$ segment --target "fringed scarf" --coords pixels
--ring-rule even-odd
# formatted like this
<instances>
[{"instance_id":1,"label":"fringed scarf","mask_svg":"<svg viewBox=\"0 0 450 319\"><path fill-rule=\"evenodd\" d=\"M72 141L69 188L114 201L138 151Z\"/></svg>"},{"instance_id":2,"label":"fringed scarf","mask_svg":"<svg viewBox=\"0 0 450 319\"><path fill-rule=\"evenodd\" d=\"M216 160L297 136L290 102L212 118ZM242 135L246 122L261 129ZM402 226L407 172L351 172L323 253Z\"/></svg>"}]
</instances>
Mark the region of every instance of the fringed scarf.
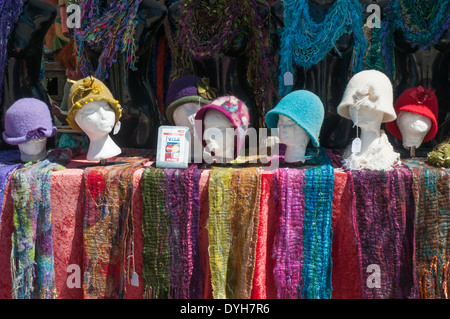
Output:
<instances>
[{"instance_id":1,"label":"fringed scarf","mask_svg":"<svg viewBox=\"0 0 450 319\"><path fill-rule=\"evenodd\" d=\"M52 299L57 297L55 282L51 211L51 172L64 169L70 160L72 153L68 150L57 150L48 155L47 159L40 162L28 162L25 166L14 171L11 175L11 195L13 200L14 210L13 218L15 229L12 236L11 271L12 275L12 298L17 299Z\"/></svg>"},{"instance_id":2,"label":"fringed scarf","mask_svg":"<svg viewBox=\"0 0 450 319\"><path fill-rule=\"evenodd\" d=\"M450 170L445 170L433 168L429 166L416 166L411 166L414 181L413 185L416 207L416 220L415 224L416 248L416 258L418 282L419 286L419 295L421 299L448 299L450 291L450 216Z\"/></svg>"},{"instance_id":3,"label":"fringed scarf","mask_svg":"<svg viewBox=\"0 0 450 319\"><path fill-rule=\"evenodd\" d=\"M261 171L257 168L238 169L228 168L215 168L210 172L209 191L209 198L210 210L207 225L209 241L209 248L212 290L214 299L249 299L251 295L256 256L256 245L259 222L259 208L261 189Z\"/></svg>"},{"instance_id":4,"label":"fringed scarf","mask_svg":"<svg viewBox=\"0 0 450 319\"><path fill-rule=\"evenodd\" d=\"M281 299L329 299L331 295L331 274L332 264L331 259L332 237L331 220L334 183L334 169L325 153L321 151L317 157L306 163L310 165L319 165L314 167L306 166L302 169L290 168L278 168L273 192L276 199L278 215L278 230L275 236L273 253L274 265L274 277L277 289L277 297Z\"/></svg>"},{"instance_id":5,"label":"fringed scarf","mask_svg":"<svg viewBox=\"0 0 450 319\"><path fill-rule=\"evenodd\" d=\"M360 273L362 298L369 299L416 298L417 294L413 256L414 234L413 228L414 216L414 208L411 188L412 184L412 174L406 167L399 167L391 171L378 171L364 170L348 172L353 197L352 202L352 217L358 251L358 256L360 267ZM373 270L379 269L379 283L376 278L377 274ZM371 264L379 267L371 268Z\"/></svg>"},{"instance_id":6,"label":"fringed scarf","mask_svg":"<svg viewBox=\"0 0 450 319\"><path fill-rule=\"evenodd\" d=\"M149 298L198 299L203 295L200 268L199 243L199 213L200 209L199 196L199 185L201 170L194 165L187 169L170 169L148 168L144 173L142 182L144 207L143 222L144 244L143 256L144 264L143 274L144 284L144 297Z\"/></svg>"},{"instance_id":7,"label":"fringed scarf","mask_svg":"<svg viewBox=\"0 0 450 319\"><path fill-rule=\"evenodd\" d=\"M14 170L21 166L20 161L20 152L17 150L13 150L11 151L4 151L0 152L0 223L1 221L1 217L3 205L4 196L4 192L10 175Z\"/></svg>"},{"instance_id":8,"label":"fringed scarf","mask_svg":"<svg viewBox=\"0 0 450 319\"><path fill-rule=\"evenodd\" d=\"M83 175L83 192L84 224L83 228L84 250L84 281L83 286L85 298L90 299L100 298L108 299L125 298L127 280L130 276L129 267L129 257L134 259L133 244L133 226L132 203L134 174L148 159L139 157L117 157L114 161L124 163L119 165L101 166L86 168Z\"/></svg>"}]
</instances>

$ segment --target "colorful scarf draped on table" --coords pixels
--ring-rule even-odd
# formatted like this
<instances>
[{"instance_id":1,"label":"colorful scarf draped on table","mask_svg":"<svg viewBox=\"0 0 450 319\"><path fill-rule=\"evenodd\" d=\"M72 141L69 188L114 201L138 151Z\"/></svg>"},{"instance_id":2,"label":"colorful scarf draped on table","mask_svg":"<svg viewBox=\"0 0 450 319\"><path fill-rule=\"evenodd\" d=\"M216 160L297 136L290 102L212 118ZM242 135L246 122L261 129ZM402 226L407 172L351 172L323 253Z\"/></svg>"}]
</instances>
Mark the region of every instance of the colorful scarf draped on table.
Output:
<instances>
[{"instance_id":1,"label":"colorful scarf draped on table","mask_svg":"<svg viewBox=\"0 0 450 319\"><path fill-rule=\"evenodd\" d=\"M0 154L0 223L1 221L1 217L3 205L4 196L4 192L10 175L13 171L22 165L20 162L20 152L17 150L1 151Z\"/></svg>"},{"instance_id":2,"label":"colorful scarf draped on table","mask_svg":"<svg viewBox=\"0 0 450 319\"><path fill-rule=\"evenodd\" d=\"M51 211L51 172L64 169L71 159L71 152L67 150L53 150L46 159L40 162L29 162L22 168L17 169L10 175L11 185L11 192L14 208L14 222L15 230L12 236L11 268L12 276L12 298L17 299L52 299L57 297L55 282Z\"/></svg>"},{"instance_id":3,"label":"colorful scarf draped on table","mask_svg":"<svg viewBox=\"0 0 450 319\"><path fill-rule=\"evenodd\" d=\"M182 169L170 169L150 168L146 169L142 178L143 210L143 232L144 236L143 263L144 298L195 299L199 299L203 295L200 268L199 244L198 240L199 234L199 214L200 210L199 195L199 182L202 171L194 165L186 170Z\"/></svg>"},{"instance_id":4,"label":"colorful scarf draped on table","mask_svg":"<svg viewBox=\"0 0 450 319\"><path fill-rule=\"evenodd\" d=\"M209 189L209 201L210 207L207 228L208 232L211 276L211 281L214 299L247 299L251 297L256 256L256 246L259 223L259 208L261 193L261 170L257 168L234 169L230 168L215 168L210 172Z\"/></svg>"},{"instance_id":5,"label":"colorful scarf draped on table","mask_svg":"<svg viewBox=\"0 0 450 319\"><path fill-rule=\"evenodd\" d=\"M86 168L83 175L84 197L84 227L83 231L84 243L84 281L83 285L85 298L91 299L98 298L125 298L127 280L129 276L129 258L133 258L134 264L132 199L133 195L134 173L143 166L149 160L141 156L131 157L116 157L117 165L98 166Z\"/></svg>"},{"instance_id":6,"label":"colorful scarf draped on table","mask_svg":"<svg viewBox=\"0 0 450 319\"><path fill-rule=\"evenodd\" d=\"M277 291L277 297L281 299L329 299L331 295L331 275L332 263L331 259L332 237L331 219L334 182L334 169L324 151L322 149L318 156L306 162L307 166L300 169L294 168L278 168L273 193L276 199L278 216L277 229L274 242L274 274ZM309 165L318 165L313 168Z\"/></svg>"},{"instance_id":7,"label":"colorful scarf draped on table","mask_svg":"<svg viewBox=\"0 0 450 319\"><path fill-rule=\"evenodd\" d=\"M283 77L288 71L294 74L292 66L297 65L308 69L322 60L334 48L337 41L344 34L352 34L354 41L354 54L352 62L352 72L355 73L361 70L367 43L363 33L363 8L357 0L335 0L333 4L328 11L323 21L318 23L311 18L308 0L302 0L292 1L284 0L284 26L280 33L279 94L283 96L292 91L292 86L285 86Z\"/></svg>"},{"instance_id":8,"label":"colorful scarf draped on table","mask_svg":"<svg viewBox=\"0 0 450 319\"><path fill-rule=\"evenodd\" d=\"M417 297L417 290L414 257L414 202L412 194L412 175L409 169L403 166L390 171L380 171L364 170L348 172L351 190L353 194L352 203L352 217L358 251L362 298L367 299L389 299L396 298L401 299ZM378 274L374 273L378 268L380 272L379 282L376 278Z\"/></svg>"},{"instance_id":9,"label":"colorful scarf draped on table","mask_svg":"<svg viewBox=\"0 0 450 319\"><path fill-rule=\"evenodd\" d=\"M416 220L415 233L417 274L419 287L419 297L422 299L448 299L450 290L450 203L450 170L444 170L431 167L427 165L418 165L407 163L411 170L414 180L413 187L416 206Z\"/></svg>"}]
</instances>

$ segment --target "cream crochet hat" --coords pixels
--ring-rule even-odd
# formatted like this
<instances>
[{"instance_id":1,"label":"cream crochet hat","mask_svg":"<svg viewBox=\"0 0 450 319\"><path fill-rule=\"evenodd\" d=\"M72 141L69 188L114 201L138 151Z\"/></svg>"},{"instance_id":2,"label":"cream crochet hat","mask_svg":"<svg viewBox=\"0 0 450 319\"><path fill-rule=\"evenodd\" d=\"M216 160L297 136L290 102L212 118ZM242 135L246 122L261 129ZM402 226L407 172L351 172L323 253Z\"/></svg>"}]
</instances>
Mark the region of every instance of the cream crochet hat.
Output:
<instances>
[{"instance_id":1,"label":"cream crochet hat","mask_svg":"<svg viewBox=\"0 0 450 319\"><path fill-rule=\"evenodd\" d=\"M354 75L349 82L344 93L343 98L337 109L338 114L344 118L351 119L349 112L349 107L366 107L375 110L382 111L384 115L382 122L390 122L396 120L397 116L394 108L393 97L393 89L390 79L382 72L375 70L365 70Z\"/></svg>"}]
</instances>

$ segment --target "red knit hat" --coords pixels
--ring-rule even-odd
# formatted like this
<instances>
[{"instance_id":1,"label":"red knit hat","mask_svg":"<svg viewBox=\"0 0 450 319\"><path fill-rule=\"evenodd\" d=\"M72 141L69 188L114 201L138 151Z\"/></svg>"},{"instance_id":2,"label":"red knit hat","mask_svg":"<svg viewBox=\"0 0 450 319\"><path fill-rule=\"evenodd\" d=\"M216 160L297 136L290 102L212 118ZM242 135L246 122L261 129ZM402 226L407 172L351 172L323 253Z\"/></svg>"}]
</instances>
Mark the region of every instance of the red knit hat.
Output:
<instances>
[{"instance_id":1,"label":"red knit hat","mask_svg":"<svg viewBox=\"0 0 450 319\"><path fill-rule=\"evenodd\" d=\"M432 126L422 142L428 142L434 138L438 129L437 121L438 113L438 103L437 98L433 90L425 89L421 86L409 89L402 93L396 102L394 107L397 114L401 111L406 111L422 115L427 117L431 120ZM386 130L399 140L402 140L402 136L396 121L385 123Z\"/></svg>"}]
</instances>

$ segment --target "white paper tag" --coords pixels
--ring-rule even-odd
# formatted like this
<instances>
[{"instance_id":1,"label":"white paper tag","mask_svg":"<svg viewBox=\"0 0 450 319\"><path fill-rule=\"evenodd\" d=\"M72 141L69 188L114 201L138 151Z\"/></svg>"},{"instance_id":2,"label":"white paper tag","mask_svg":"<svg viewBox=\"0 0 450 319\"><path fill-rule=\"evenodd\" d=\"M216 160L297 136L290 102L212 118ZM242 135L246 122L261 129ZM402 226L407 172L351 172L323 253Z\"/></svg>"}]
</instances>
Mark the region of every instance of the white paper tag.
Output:
<instances>
[{"instance_id":1,"label":"white paper tag","mask_svg":"<svg viewBox=\"0 0 450 319\"><path fill-rule=\"evenodd\" d=\"M139 278L136 272L133 272L131 281L131 285L137 287L139 287Z\"/></svg>"},{"instance_id":2,"label":"white paper tag","mask_svg":"<svg viewBox=\"0 0 450 319\"><path fill-rule=\"evenodd\" d=\"M113 135L116 135L120 130L121 126L121 122L119 120L115 125L113 131Z\"/></svg>"},{"instance_id":3,"label":"white paper tag","mask_svg":"<svg viewBox=\"0 0 450 319\"><path fill-rule=\"evenodd\" d=\"M295 83L294 82L293 74L289 71L284 74L284 85L287 86L291 86Z\"/></svg>"},{"instance_id":4,"label":"white paper tag","mask_svg":"<svg viewBox=\"0 0 450 319\"><path fill-rule=\"evenodd\" d=\"M361 150L362 142L360 138L355 138L352 143L352 153L359 153Z\"/></svg>"}]
</instances>

